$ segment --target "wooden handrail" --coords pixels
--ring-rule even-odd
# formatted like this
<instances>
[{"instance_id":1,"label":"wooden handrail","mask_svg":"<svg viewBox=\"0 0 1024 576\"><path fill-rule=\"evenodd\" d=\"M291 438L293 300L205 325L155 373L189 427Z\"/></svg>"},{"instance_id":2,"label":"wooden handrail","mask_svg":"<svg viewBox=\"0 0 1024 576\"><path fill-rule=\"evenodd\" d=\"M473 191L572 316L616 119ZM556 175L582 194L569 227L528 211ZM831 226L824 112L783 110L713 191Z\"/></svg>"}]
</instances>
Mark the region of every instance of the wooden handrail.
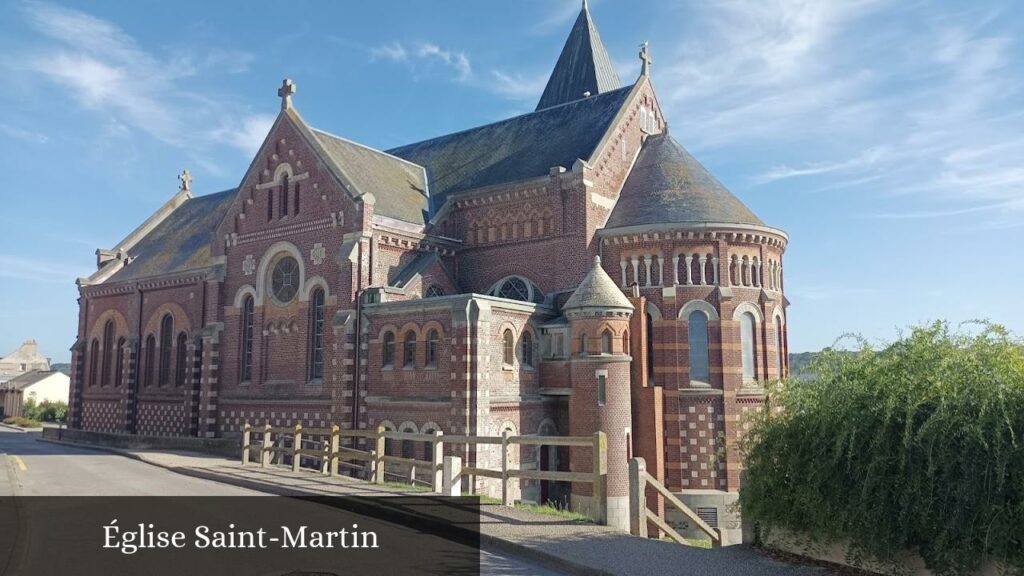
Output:
<instances>
[{"instance_id":1,"label":"wooden handrail","mask_svg":"<svg viewBox=\"0 0 1024 576\"><path fill-rule=\"evenodd\" d=\"M634 458L629 461L630 509L630 533L647 538L648 534L647 522L649 521L680 544L688 544L684 538L656 513L647 508L646 499L646 488L650 486L665 499L667 503L675 508L711 539L712 547L720 547L723 543L723 535L720 529L712 528L672 493L656 478L650 475L646 469L646 461L642 458Z\"/></svg>"}]
</instances>

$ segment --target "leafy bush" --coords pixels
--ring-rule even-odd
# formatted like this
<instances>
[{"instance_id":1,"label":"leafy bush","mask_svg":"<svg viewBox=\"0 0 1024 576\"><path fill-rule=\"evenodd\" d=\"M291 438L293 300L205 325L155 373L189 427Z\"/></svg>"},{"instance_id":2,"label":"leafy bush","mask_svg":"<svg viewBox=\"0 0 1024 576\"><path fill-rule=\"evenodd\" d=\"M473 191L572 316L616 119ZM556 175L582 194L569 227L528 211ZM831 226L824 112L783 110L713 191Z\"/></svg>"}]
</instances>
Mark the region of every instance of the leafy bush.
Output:
<instances>
[{"instance_id":1,"label":"leafy bush","mask_svg":"<svg viewBox=\"0 0 1024 576\"><path fill-rule=\"evenodd\" d=\"M766 528L781 527L824 540L848 539L853 558L873 558L890 564L900 550L918 551L930 569L943 574L965 574L976 570L986 557L998 561L1013 572L1024 574L1024 348L1000 326L984 323L974 334L951 330L946 323L912 329L910 335L876 352L862 342L862 352L854 354L826 350L810 367L815 379L782 381L771 395L770 408L757 413L742 446L746 471L739 501L744 515Z\"/></svg>"},{"instance_id":2,"label":"leafy bush","mask_svg":"<svg viewBox=\"0 0 1024 576\"><path fill-rule=\"evenodd\" d=\"M67 403L62 401L52 402L45 400L41 403L37 404L34 398L28 398L23 405L23 413L26 418L46 422L65 422L67 415Z\"/></svg>"}]
</instances>

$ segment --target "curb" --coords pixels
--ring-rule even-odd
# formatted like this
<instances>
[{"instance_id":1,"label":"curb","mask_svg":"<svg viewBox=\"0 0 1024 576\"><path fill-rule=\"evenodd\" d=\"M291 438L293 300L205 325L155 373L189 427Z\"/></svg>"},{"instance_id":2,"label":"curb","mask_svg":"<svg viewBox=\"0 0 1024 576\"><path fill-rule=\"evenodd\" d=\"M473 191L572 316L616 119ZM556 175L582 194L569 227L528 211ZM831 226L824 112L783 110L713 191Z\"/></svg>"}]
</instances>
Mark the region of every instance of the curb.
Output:
<instances>
[{"instance_id":1,"label":"curb","mask_svg":"<svg viewBox=\"0 0 1024 576\"><path fill-rule=\"evenodd\" d=\"M23 428L7 424L0 422L0 427L14 431L24 433L31 432L40 431L44 428Z\"/></svg>"},{"instance_id":2,"label":"curb","mask_svg":"<svg viewBox=\"0 0 1024 576\"><path fill-rule=\"evenodd\" d=\"M576 576L615 576L613 573L574 562L559 556L491 535L452 526L423 515L392 509L379 503L372 504L365 498L358 499L350 496L336 496L351 506L353 512L414 528L433 528L435 535L461 543L478 536L481 544L515 555L544 567ZM308 497L309 493L272 484L230 477L191 468L171 466L151 461L139 455L117 448L51 439L40 438L37 441L115 454L182 475L230 485L279 496Z\"/></svg>"}]
</instances>

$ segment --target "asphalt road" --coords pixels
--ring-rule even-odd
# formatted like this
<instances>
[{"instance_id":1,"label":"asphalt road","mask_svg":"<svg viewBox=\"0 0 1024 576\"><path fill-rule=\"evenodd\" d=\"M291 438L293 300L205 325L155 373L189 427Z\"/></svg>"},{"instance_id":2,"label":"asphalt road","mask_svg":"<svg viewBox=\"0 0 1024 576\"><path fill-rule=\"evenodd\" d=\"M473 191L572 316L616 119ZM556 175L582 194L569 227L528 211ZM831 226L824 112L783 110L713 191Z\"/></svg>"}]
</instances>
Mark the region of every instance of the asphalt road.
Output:
<instances>
[{"instance_id":1,"label":"asphalt road","mask_svg":"<svg viewBox=\"0 0 1024 576\"><path fill-rule=\"evenodd\" d=\"M0 498L13 495L34 496L264 496L259 492L178 474L115 454L72 447L37 441L39 433L23 433L0 427ZM483 550L481 554L481 573L489 575L521 575L554 576L558 573L494 550ZM431 549L452 549L452 543L396 524L386 524L387 538L398 539L420 556ZM38 547L46 546L59 537L60 526L56 524L26 537ZM196 505L197 522L202 520L203 509ZM366 519L367 524L381 525L381 521ZM54 573L60 573L62 567L54 567ZM313 504L305 504L311 507L324 508Z\"/></svg>"}]
</instances>

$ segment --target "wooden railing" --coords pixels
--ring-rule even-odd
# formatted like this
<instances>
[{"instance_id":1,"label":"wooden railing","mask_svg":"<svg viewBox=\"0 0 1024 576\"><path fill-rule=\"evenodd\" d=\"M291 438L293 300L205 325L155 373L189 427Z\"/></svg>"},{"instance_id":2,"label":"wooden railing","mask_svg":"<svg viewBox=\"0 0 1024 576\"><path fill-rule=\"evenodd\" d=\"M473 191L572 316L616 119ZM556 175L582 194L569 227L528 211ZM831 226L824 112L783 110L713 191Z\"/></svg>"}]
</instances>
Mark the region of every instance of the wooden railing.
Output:
<instances>
[{"instance_id":1,"label":"wooden railing","mask_svg":"<svg viewBox=\"0 0 1024 576\"><path fill-rule=\"evenodd\" d=\"M446 435L439 431L429 434L388 431L382 427L372 430L340 429L337 425L330 428L278 427L254 427L247 423L243 426L241 465L251 465L254 454L261 467L283 464L285 456L291 456L291 469L297 473L302 467L303 457L317 461L320 473L336 477L340 465L364 471L367 478L375 484L384 484L389 464L409 467L408 475L391 475L415 483L417 471L429 470L431 479L430 485L435 493L442 493L446 484L467 477L486 477L500 480L502 505L512 505L510 480L522 479L590 483L599 504L591 514L596 522L605 523L607 518L606 484L607 468L607 437L602 431L588 437L544 436L511 436L506 432L501 436ZM511 467L508 446L562 446L591 449L593 459L592 472L531 470ZM461 466L461 459L456 458L457 464L452 478L443 478L445 444L468 445L501 445L501 468L497 470L474 466ZM433 459L429 461L386 454L386 440L430 442ZM353 446L358 439L364 439L373 447L368 451L340 445L344 439L352 439ZM308 438L314 436L326 438L319 448L303 449Z\"/></svg>"},{"instance_id":2,"label":"wooden railing","mask_svg":"<svg viewBox=\"0 0 1024 576\"><path fill-rule=\"evenodd\" d=\"M629 461L630 534L648 538L648 522L652 523L661 531L680 544L690 544L657 513L647 508L646 492L647 487L651 487L664 498L666 503L679 511L700 530L710 537L712 547L716 548L722 546L724 542L722 529L711 527L673 494L658 480L647 472L645 459L637 457Z\"/></svg>"}]
</instances>

